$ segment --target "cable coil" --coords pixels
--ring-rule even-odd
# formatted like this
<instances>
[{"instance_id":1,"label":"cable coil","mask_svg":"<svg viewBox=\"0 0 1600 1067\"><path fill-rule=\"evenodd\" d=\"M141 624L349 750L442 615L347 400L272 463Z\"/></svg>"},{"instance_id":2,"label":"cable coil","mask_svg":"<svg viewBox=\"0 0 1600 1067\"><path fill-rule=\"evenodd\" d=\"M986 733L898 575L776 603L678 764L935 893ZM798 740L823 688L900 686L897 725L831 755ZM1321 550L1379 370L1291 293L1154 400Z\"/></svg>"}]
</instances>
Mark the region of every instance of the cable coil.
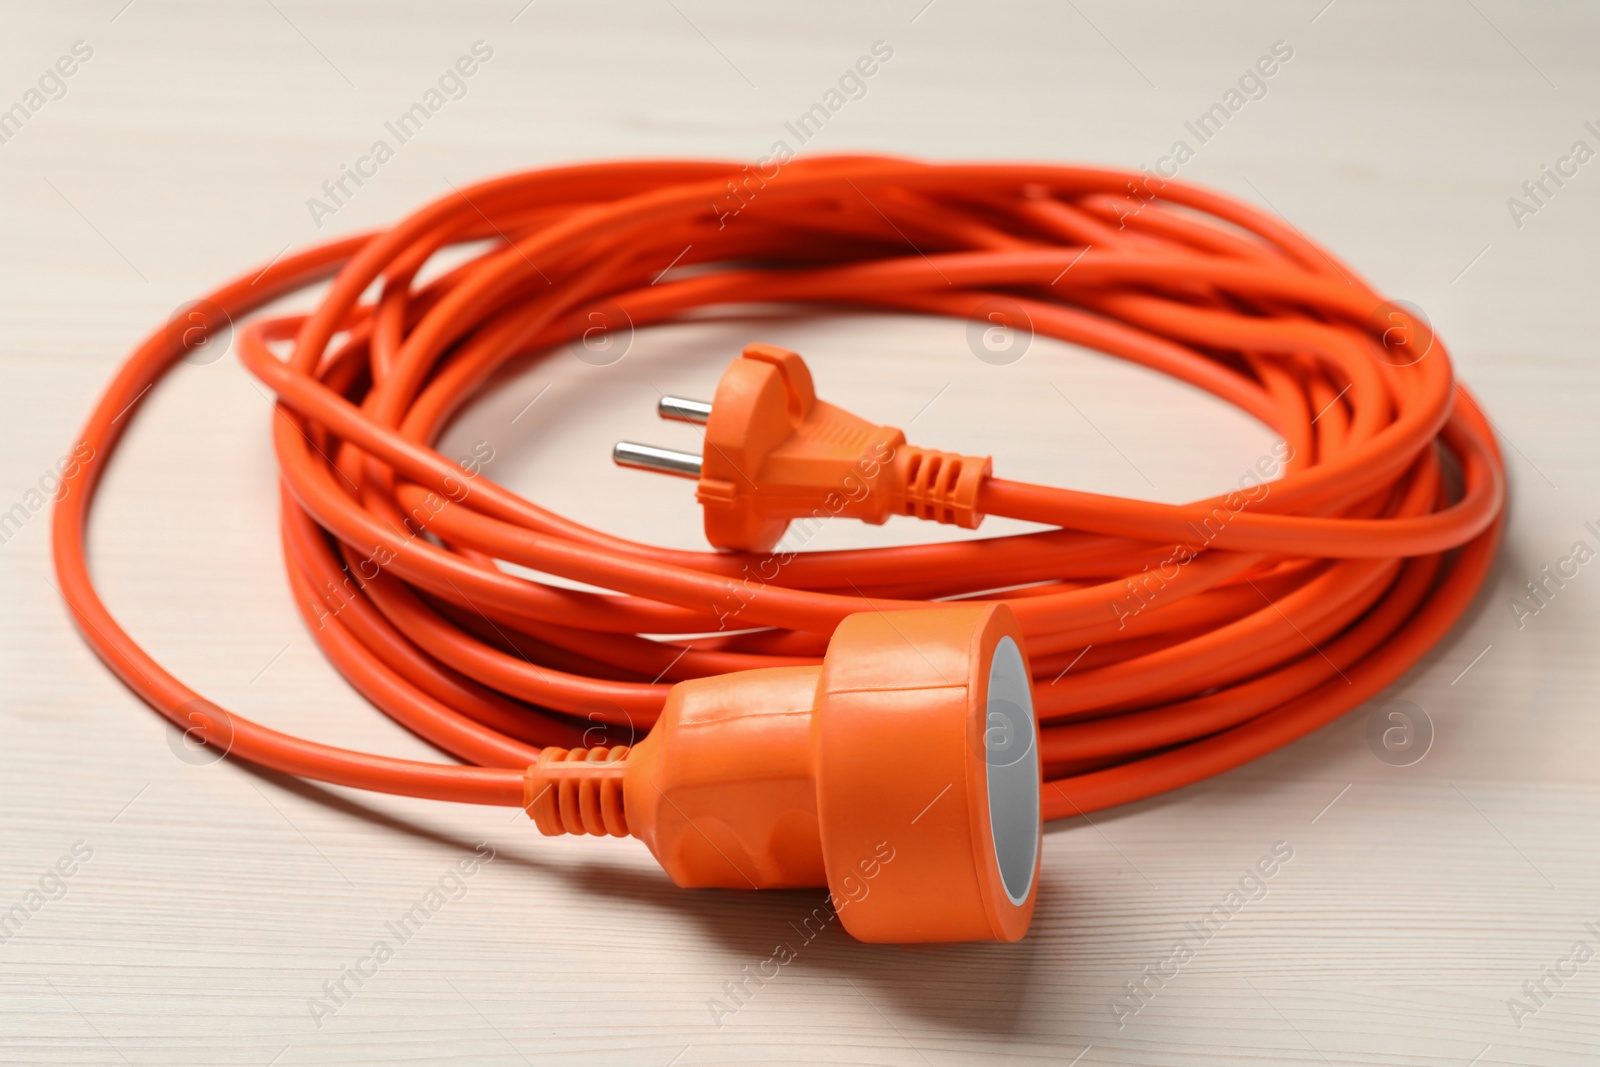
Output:
<instances>
[{"instance_id":1,"label":"cable coil","mask_svg":"<svg viewBox=\"0 0 1600 1067\"><path fill-rule=\"evenodd\" d=\"M1021 620L1035 677L1047 819L1085 813L1186 785L1266 753L1327 723L1395 681L1445 635L1483 583L1503 526L1504 470L1491 428L1421 316L1385 299L1288 224L1217 193L1132 172L1042 165L935 165L876 157L796 159L767 181L726 162L629 162L528 171L458 190L386 230L314 246L237 277L198 304L233 320L332 276L313 313L251 320L236 335L244 366L279 397L272 426L282 485L282 538L295 602L329 659L383 712L463 763L429 763L355 752L287 735L217 708L158 665L111 616L89 578L84 534L96 484L144 392L195 345L186 333L158 329L135 349L97 403L81 436L97 458L65 478L51 532L60 586L84 638L138 695L179 725L257 765L346 786L480 804L524 805L524 773L545 747L607 749L649 729L673 681L743 669L818 663L834 626L855 611L915 608L937 598L1006 599ZM779 302L979 318L996 298L1022 310L1037 332L1155 368L1230 401L1280 434L1281 477L1181 507L988 478L977 489L977 512L1048 524L1043 532L944 544L796 554L739 607L736 632L724 631L727 595L761 555L657 549L580 526L459 467L429 447L453 416L503 364L559 347L590 309L605 305L644 327L711 305ZM417 274L441 248L486 240L486 249L425 284ZM506 573L503 561L611 591L578 591ZM613 796L604 810L553 814L617 828ZM717 206L732 194L743 206L731 223Z\"/></svg>"}]
</instances>

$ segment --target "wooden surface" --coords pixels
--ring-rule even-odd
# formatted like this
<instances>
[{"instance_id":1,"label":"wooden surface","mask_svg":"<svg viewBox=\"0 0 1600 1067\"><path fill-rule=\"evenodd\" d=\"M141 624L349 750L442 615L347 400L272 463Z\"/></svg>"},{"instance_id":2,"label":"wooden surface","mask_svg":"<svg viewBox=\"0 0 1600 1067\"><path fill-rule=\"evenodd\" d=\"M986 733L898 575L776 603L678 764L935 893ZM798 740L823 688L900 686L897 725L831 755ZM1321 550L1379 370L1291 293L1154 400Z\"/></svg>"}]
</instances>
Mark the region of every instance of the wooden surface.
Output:
<instances>
[{"instance_id":1,"label":"wooden surface","mask_svg":"<svg viewBox=\"0 0 1600 1067\"><path fill-rule=\"evenodd\" d=\"M79 40L93 53L0 149L0 510L28 501L129 345L204 287L296 244L379 224L481 175L572 160L644 155L765 156L779 138L804 152L870 150L933 156L1152 164L1278 40L1294 54L1181 172L1278 211L1395 295L1424 307L1505 437L1515 512L1496 576L1470 619L1385 698L1275 755L1180 793L1048 829L1039 915L1024 943L911 951L819 937L734 1014L714 1011L725 985L769 957L821 894L676 891L637 845L545 839L509 813L351 793L177 756L172 732L122 688L76 638L49 582L46 514L32 515L0 553L0 911L45 883L53 898L0 947L0 1062L121 1064L571 1063L1532 1064L1591 1064L1600 1053L1600 956L1584 964L1527 1019L1507 1005L1581 943L1600 950L1599 564L1590 564L1520 628L1510 601L1600 520L1595 240L1600 237L1600 162L1590 162L1518 221L1506 202L1581 139L1600 149L1594 7L1499 0L1115 5L1103 0L1013 9L961 0L774 6L689 0L591 6L556 0L438 4L98 0L0 10L0 109L18 100ZM445 444L447 453L492 443L491 476L566 514L616 532L692 547L699 520L683 484L612 469L606 451L617 437L687 443L652 417L653 386L705 395L736 346L755 337L803 349L829 398L946 449L991 451L1008 475L1178 502L1226 487L1271 443L1265 430L1192 389L1044 340L1005 368L973 359L960 323L868 317L703 324L651 331L613 368L553 356L483 400ZM267 401L228 358L179 368L143 405L111 470L93 526L94 570L113 609L157 657L215 701L272 724L340 744L424 757L431 753L362 702L322 658L293 613L278 557ZM306 204L479 40L493 57L350 201L319 220ZM1120 1027L1110 1004L1243 877L1279 841L1294 857ZM447 904L325 1018L311 1004L480 843L494 851ZM1366 742L1368 717L1395 699L1423 709L1435 734L1425 759L1404 768L1382 762ZM785 129L880 39L894 57L802 148ZM931 536L926 528L830 529L826 544L885 544Z\"/></svg>"}]
</instances>

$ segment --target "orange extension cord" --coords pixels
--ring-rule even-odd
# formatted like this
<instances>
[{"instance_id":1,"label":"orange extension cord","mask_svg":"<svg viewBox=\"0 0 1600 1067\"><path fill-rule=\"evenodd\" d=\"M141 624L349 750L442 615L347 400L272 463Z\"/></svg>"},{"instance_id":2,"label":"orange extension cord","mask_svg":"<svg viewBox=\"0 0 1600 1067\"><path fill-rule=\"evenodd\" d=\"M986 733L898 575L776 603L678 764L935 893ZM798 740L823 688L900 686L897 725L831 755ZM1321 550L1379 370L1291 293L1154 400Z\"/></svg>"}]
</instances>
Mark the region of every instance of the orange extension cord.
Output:
<instances>
[{"instance_id":1,"label":"orange extension cord","mask_svg":"<svg viewBox=\"0 0 1600 1067\"><path fill-rule=\"evenodd\" d=\"M82 431L96 458L67 479L54 513L53 540L60 585L84 637L135 693L182 727L263 767L337 784L462 802L521 806L525 771L544 745L573 746L597 721L648 728L673 681L754 667L817 663L836 624L851 613L974 595L1006 599L1021 620L1036 677L1048 819L1093 811L1195 782L1289 743L1380 692L1430 649L1469 605L1489 569L1503 522L1504 470L1491 428L1422 321L1385 300L1292 227L1226 196L1139 173L1041 165L937 165L873 157L793 160L774 176L724 162L629 162L528 171L445 196L391 229L314 246L242 275L205 298L233 318L333 276L315 313L250 321L236 337L244 365L280 398L272 424L282 483L282 536L294 599L325 653L362 693L398 722L468 765L409 761L331 747L248 722L205 701L146 654L103 605L89 575L83 538L95 487L136 403L187 350L181 332L157 329L125 361ZM712 305L775 301L970 317L999 294L1023 307L1038 332L1156 368L1234 403L1282 435L1287 468L1265 493L1172 506L989 478L978 510L1057 527L1043 532L949 544L798 554L738 615L743 632L718 635L716 607L756 555L657 549L582 527L479 477L472 480L429 444L497 367L559 347L585 309L605 300L643 327ZM441 247L487 239L487 250L424 286L415 276ZM583 593L505 573L500 560L614 591ZM450 499L421 536L405 522L431 492ZM1173 548L1198 541L1205 550L1179 566ZM293 340L287 360L269 346Z\"/></svg>"}]
</instances>

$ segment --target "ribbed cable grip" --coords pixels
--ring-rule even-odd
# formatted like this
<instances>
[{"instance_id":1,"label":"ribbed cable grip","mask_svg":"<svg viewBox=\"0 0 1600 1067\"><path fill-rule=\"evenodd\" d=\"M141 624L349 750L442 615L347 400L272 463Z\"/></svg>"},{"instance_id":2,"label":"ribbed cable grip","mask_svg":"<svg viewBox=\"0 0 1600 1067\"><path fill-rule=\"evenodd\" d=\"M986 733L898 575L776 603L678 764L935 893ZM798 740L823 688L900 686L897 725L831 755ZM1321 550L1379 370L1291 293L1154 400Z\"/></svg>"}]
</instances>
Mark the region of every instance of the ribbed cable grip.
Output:
<instances>
[{"instance_id":1,"label":"ribbed cable grip","mask_svg":"<svg viewBox=\"0 0 1600 1067\"><path fill-rule=\"evenodd\" d=\"M537 762L526 769L523 807L543 834L553 836L566 834L629 837L623 786L628 746L565 749L551 746L543 749Z\"/></svg>"},{"instance_id":2,"label":"ribbed cable grip","mask_svg":"<svg viewBox=\"0 0 1600 1067\"><path fill-rule=\"evenodd\" d=\"M984 517L977 509L978 494L983 482L991 473L992 461L989 457L969 456L906 445L900 448L897 461L902 464L903 478L901 513L974 530Z\"/></svg>"}]
</instances>

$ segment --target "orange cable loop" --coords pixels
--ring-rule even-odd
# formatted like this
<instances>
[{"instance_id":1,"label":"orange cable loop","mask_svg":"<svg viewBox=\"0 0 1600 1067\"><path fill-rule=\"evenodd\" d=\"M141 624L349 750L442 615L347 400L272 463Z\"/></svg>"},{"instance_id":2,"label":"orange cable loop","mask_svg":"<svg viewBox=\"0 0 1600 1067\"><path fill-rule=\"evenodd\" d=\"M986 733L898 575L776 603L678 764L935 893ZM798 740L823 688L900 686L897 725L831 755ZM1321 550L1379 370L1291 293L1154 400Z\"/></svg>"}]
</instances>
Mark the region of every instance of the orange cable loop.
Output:
<instances>
[{"instance_id":1,"label":"orange cable loop","mask_svg":"<svg viewBox=\"0 0 1600 1067\"><path fill-rule=\"evenodd\" d=\"M52 523L60 588L86 641L137 694L177 724L263 767L342 785L463 802L524 806L549 825L626 834L616 782L562 778L562 761L617 760L657 716L672 682L752 667L817 664L836 624L858 610L905 609L1007 587L1035 670L1048 818L1075 815L1159 793L1241 764L1322 726L1394 682L1446 633L1482 585L1504 523L1505 474L1491 428L1425 321L1382 298L1340 263L1275 217L1205 189L1128 172L1064 166L951 164L840 156L797 160L748 195L734 221L719 216L739 164L689 161L624 162L513 173L443 197L390 229L319 244L243 274L204 297L233 320L332 276L314 312L247 322L236 337L243 364L279 397L272 428L282 479L282 540L295 602L329 659L384 713L465 764L418 762L340 749L275 731L209 704L151 658L106 610L89 577L84 534L96 484L144 392L186 354L185 334L160 328L135 348L97 403L81 435L93 458L65 476ZM1201 387L1267 423L1285 439L1274 465L1247 488L1180 507L985 477L975 485L975 510L1059 528L993 539L882 549L797 553L739 605L735 633L717 634L734 583L766 554L662 550L578 525L451 463L430 442L500 366L562 345L576 315L603 300L645 327L715 304L784 301L971 317L995 297L1013 302L1037 332L1119 356ZM419 287L416 274L440 248L491 240L468 262ZM951 520L950 488L919 485L909 510ZM500 559L612 592L576 592L505 573ZM525 795L533 780L554 782L552 795ZM268 343L293 339L283 360Z\"/></svg>"}]
</instances>

